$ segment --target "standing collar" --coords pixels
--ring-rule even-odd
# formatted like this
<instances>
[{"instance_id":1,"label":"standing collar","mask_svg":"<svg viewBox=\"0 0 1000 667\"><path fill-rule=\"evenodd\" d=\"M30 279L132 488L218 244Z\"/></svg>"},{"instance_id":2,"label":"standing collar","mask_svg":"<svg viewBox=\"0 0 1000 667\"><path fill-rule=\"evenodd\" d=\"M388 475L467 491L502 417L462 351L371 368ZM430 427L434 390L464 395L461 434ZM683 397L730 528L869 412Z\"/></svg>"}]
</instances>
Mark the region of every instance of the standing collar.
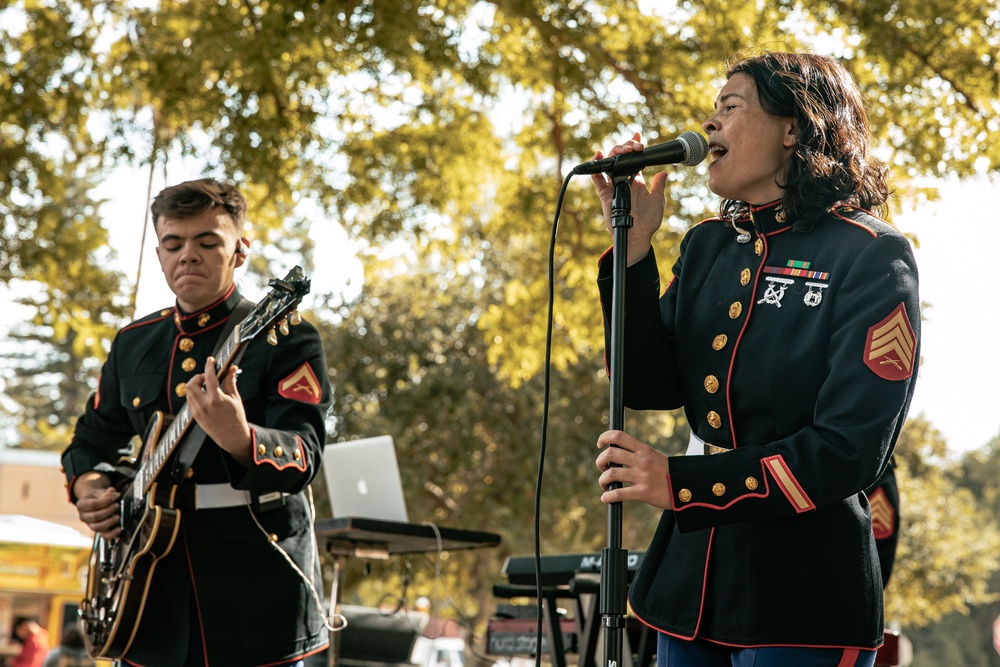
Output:
<instances>
[{"instance_id":1,"label":"standing collar","mask_svg":"<svg viewBox=\"0 0 1000 667\"><path fill-rule=\"evenodd\" d=\"M234 283L224 297L197 312L187 313L175 302L173 315L174 323L181 332L192 334L209 329L227 320L233 310L242 298Z\"/></svg>"},{"instance_id":2,"label":"standing collar","mask_svg":"<svg viewBox=\"0 0 1000 667\"><path fill-rule=\"evenodd\" d=\"M750 213L755 229L759 235L769 235L778 232L787 230L792 227L792 221L787 219L788 217L780 199L758 206L749 206Z\"/></svg>"}]
</instances>

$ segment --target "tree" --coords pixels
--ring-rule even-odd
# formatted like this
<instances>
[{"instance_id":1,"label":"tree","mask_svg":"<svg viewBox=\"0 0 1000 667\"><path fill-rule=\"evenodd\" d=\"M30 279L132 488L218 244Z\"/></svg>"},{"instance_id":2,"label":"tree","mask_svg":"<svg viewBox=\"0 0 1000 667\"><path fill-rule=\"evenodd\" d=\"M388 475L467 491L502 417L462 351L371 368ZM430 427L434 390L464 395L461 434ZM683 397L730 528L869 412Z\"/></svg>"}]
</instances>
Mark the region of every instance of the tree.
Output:
<instances>
[{"instance_id":1,"label":"tree","mask_svg":"<svg viewBox=\"0 0 1000 667\"><path fill-rule=\"evenodd\" d=\"M978 568L981 578L977 597L965 600L959 610L944 614L937 621L921 627L906 627L905 631L912 641L914 648L913 667L959 664L977 667L995 664L996 658L992 642L991 626L998 613L997 602L1000 597L1000 570L995 564L987 573ZM953 465L951 479L941 487L947 507L942 512L948 525L943 541L946 548L956 541L983 549L995 534L997 513L995 489L997 467L1000 463L1000 435L981 449L969 452ZM971 494L973 502L974 522L969 526L965 519L968 509L964 504L959 510L960 523L951 525L951 496L955 489L960 490L962 499ZM944 576L936 575L935 582L939 583L948 577L951 570L966 567L964 563L944 563ZM906 521L907 525L921 522L924 517L916 516ZM980 554L979 559L995 559L995 552ZM932 519L934 526L941 526L941 516ZM959 544L959 553L968 553L968 547ZM905 593L900 591L899 599L904 599ZM982 589L984 584L988 593L984 595ZM962 535L963 526L969 533Z\"/></svg>"},{"instance_id":2,"label":"tree","mask_svg":"<svg viewBox=\"0 0 1000 667\"><path fill-rule=\"evenodd\" d=\"M951 612L968 613L971 607L992 601L996 596L990 590L990 577L1000 569L1000 530L992 513L984 511L975 493L962 485L958 467L945 458L946 445L940 434L921 415L907 421L896 448L897 478L900 491L901 524L896 566L886 592L887 619L900 621L906 627L919 627L937 621Z\"/></svg>"}]
</instances>

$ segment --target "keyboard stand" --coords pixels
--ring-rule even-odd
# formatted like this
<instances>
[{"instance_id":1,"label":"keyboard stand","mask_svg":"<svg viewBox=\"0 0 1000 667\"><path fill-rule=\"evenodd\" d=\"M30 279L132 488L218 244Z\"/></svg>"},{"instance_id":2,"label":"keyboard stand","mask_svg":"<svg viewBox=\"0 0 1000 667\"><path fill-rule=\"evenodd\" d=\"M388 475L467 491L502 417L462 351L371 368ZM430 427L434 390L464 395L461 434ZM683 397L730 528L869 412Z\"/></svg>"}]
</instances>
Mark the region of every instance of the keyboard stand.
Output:
<instances>
[{"instance_id":1,"label":"keyboard stand","mask_svg":"<svg viewBox=\"0 0 1000 667\"><path fill-rule=\"evenodd\" d=\"M343 517L315 521L315 530L319 546L334 557L334 571L330 604L332 610L339 610L339 592L343 584L343 572L347 557L382 560L398 554L423 553L499 546L501 539L498 534L437 526L427 523L423 524L389 521L359 517ZM339 632L331 632L328 654L328 667L335 667L339 660Z\"/></svg>"}]
</instances>

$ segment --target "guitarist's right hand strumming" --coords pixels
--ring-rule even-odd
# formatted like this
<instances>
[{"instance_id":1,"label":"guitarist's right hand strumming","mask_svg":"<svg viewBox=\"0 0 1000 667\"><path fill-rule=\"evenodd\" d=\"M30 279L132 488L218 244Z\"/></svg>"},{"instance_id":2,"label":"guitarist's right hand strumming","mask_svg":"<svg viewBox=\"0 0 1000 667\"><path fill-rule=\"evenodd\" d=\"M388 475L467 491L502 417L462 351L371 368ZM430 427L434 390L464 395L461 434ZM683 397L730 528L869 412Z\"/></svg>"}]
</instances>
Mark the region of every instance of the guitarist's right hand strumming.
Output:
<instances>
[{"instance_id":1,"label":"guitarist's right hand strumming","mask_svg":"<svg viewBox=\"0 0 1000 667\"><path fill-rule=\"evenodd\" d=\"M73 485L73 496L77 499L76 505L80 519L94 531L106 539L116 538L121 532L120 526L119 507L120 493L111 485L111 481L108 475L93 470L77 477Z\"/></svg>"}]
</instances>

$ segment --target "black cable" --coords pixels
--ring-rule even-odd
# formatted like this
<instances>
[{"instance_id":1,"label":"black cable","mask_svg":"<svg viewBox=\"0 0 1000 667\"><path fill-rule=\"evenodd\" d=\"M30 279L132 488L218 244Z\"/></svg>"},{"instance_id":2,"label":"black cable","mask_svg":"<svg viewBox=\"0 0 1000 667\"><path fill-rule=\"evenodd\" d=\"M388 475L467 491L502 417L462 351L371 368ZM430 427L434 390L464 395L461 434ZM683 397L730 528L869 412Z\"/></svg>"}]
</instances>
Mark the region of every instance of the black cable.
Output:
<instances>
[{"instance_id":1,"label":"black cable","mask_svg":"<svg viewBox=\"0 0 1000 667\"><path fill-rule=\"evenodd\" d=\"M551 375L551 356L555 291L555 244L558 227L558 222L564 199L570 180L575 173L571 172L565 178L558 197L552 228L549 251L548 266L548 303L544 368L543 408L538 465L534 504L534 556L537 624L536 637L535 663L536 667L541 665L543 629L543 604L540 537L541 493L546 449ZM561 631L559 627L551 629L553 633Z\"/></svg>"}]
</instances>

